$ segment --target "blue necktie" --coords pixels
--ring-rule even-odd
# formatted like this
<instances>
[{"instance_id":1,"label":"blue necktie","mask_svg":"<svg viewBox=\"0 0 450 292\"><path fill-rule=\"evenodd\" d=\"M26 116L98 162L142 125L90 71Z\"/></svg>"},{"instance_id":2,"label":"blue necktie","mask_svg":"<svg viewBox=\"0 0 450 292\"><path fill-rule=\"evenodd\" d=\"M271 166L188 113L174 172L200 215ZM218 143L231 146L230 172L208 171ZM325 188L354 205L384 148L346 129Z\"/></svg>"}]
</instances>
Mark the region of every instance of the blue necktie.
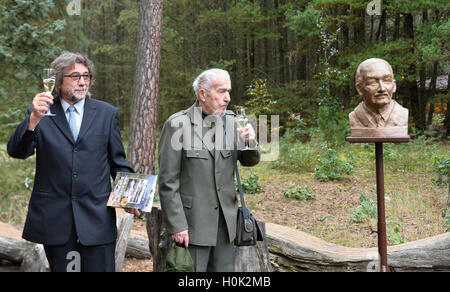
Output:
<instances>
[{"instance_id":1,"label":"blue necktie","mask_svg":"<svg viewBox=\"0 0 450 292\"><path fill-rule=\"evenodd\" d=\"M74 106L72 105L68 107L69 115L69 125L75 142L76 141L77 141L78 134L75 117L75 112L76 110Z\"/></svg>"}]
</instances>

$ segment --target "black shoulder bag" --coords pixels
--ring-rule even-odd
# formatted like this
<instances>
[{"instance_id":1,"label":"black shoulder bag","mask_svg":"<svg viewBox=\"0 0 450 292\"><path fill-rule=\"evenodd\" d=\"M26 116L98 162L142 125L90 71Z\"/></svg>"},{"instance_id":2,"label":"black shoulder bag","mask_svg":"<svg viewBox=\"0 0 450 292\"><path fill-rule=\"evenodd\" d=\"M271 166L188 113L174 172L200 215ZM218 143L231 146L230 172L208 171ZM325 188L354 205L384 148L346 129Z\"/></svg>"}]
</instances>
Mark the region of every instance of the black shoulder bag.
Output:
<instances>
[{"instance_id":1,"label":"black shoulder bag","mask_svg":"<svg viewBox=\"0 0 450 292\"><path fill-rule=\"evenodd\" d=\"M236 177L237 182L240 196L241 207L238 208L237 220L236 233L236 237L234 243L237 246L251 246L256 245L257 241L263 241L264 239L259 223L253 216L250 211L246 206L239 174L237 162L237 149L236 151L233 146L231 149L234 165ZM226 120L224 120L224 127L226 124Z\"/></svg>"},{"instance_id":2,"label":"black shoulder bag","mask_svg":"<svg viewBox=\"0 0 450 292\"><path fill-rule=\"evenodd\" d=\"M251 246L256 245L257 241L263 241L263 235L259 223L253 216L250 211L246 206L244 198L241 184L237 164L237 159L235 151L232 151L233 155L234 165L236 174L236 178L240 195L241 207L238 208L237 220L236 233L236 237L234 243L237 246Z\"/></svg>"},{"instance_id":3,"label":"black shoulder bag","mask_svg":"<svg viewBox=\"0 0 450 292\"><path fill-rule=\"evenodd\" d=\"M241 184L240 179L237 162L237 150L234 150L234 143L230 143L232 155L240 197L241 205L238 209L237 220L236 233L236 237L234 243L237 246L252 246L256 245L257 241L263 241L264 237L258 221L254 218L249 209L246 207ZM222 119L225 132L226 132L226 118L225 115ZM228 136L226 138L228 141Z\"/></svg>"}]
</instances>

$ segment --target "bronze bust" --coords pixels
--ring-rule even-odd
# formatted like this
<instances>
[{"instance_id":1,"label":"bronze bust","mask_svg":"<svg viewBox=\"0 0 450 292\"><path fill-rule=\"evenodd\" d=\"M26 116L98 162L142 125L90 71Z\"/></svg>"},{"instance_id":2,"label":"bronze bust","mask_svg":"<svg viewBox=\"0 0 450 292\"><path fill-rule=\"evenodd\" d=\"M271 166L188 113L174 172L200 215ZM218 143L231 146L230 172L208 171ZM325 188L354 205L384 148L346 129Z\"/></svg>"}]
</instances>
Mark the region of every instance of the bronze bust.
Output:
<instances>
[{"instance_id":1,"label":"bronze bust","mask_svg":"<svg viewBox=\"0 0 450 292\"><path fill-rule=\"evenodd\" d=\"M408 110L391 98L396 90L396 84L392 68L389 63L382 59L374 58L363 61L358 67L356 73L356 88L363 101L349 115L351 134L352 137L397 137L408 136Z\"/></svg>"}]
</instances>

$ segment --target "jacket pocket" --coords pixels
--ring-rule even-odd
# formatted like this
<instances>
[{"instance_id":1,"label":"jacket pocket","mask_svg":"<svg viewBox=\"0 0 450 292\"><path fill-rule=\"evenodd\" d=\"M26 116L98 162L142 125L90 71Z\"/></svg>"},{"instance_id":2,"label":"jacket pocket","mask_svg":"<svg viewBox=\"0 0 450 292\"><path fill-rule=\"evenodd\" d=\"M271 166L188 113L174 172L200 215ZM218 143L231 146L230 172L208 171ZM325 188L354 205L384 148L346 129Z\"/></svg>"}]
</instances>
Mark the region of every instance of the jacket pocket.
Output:
<instances>
[{"instance_id":1,"label":"jacket pocket","mask_svg":"<svg viewBox=\"0 0 450 292\"><path fill-rule=\"evenodd\" d=\"M225 159L232 156L232 154L231 150L222 150L220 151L223 158Z\"/></svg>"},{"instance_id":2,"label":"jacket pocket","mask_svg":"<svg viewBox=\"0 0 450 292\"><path fill-rule=\"evenodd\" d=\"M183 207L188 208L188 209L192 208L192 204L193 198L190 196L184 195L180 195L181 197L181 199Z\"/></svg>"},{"instance_id":3,"label":"jacket pocket","mask_svg":"<svg viewBox=\"0 0 450 292\"><path fill-rule=\"evenodd\" d=\"M206 150L186 150L186 157L189 158L193 158L208 159L208 151Z\"/></svg>"}]
</instances>

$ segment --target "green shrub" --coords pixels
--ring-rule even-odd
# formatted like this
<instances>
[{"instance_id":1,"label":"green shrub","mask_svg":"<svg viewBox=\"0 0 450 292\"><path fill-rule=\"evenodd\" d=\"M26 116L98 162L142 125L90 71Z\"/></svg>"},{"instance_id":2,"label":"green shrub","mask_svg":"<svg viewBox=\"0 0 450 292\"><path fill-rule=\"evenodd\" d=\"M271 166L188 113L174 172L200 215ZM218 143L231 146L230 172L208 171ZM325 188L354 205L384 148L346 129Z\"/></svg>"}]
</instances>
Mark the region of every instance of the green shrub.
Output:
<instances>
[{"instance_id":1,"label":"green shrub","mask_svg":"<svg viewBox=\"0 0 450 292\"><path fill-rule=\"evenodd\" d=\"M450 211L449 211L444 218L446 220L443 227L445 233L446 232L450 232Z\"/></svg>"},{"instance_id":2,"label":"green shrub","mask_svg":"<svg viewBox=\"0 0 450 292\"><path fill-rule=\"evenodd\" d=\"M310 200L314 198L315 196L314 192L310 190L307 186L295 186L293 185L287 189L283 191L285 198L303 201Z\"/></svg>"},{"instance_id":3,"label":"green shrub","mask_svg":"<svg viewBox=\"0 0 450 292\"><path fill-rule=\"evenodd\" d=\"M450 158L448 157L441 157L439 156L434 158L433 165L434 172L437 176L437 178L433 178L432 181L438 185L444 185L448 183L449 183L450 173Z\"/></svg>"},{"instance_id":4,"label":"green shrub","mask_svg":"<svg viewBox=\"0 0 450 292\"><path fill-rule=\"evenodd\" d=\"M351 212L349 218L355 223L361 223L370 221L372 219L377 219L377 204L370 194L360 192L360 206L351 209Z\"/></svg>"},{"instance_id":5,"label":"green shrub","mask_svg":"<svg viewBox=\"0 0 450 292\"><path fill-rule=\"evenodd\" d=\"M352 173L355 163L352 161L347 161L346 162L344 158L340 158L336 150L328 148L319 155L317 159L319 166L315 168L314 177L320 181L337 180L341 180L343 173L348 175Z\"/></svg>"},{"instance_id":6,"label":"green shrub","mask_svg":"<svg viewBox=\"0 0 450 292\"><path fill-rule=\"evenodd\" d=\"M2 166L0 169L0 221L12 224L21 224L25 217L28 202L33 185L33 181L35 168L35 160L32 158L25 160L14 159L8 156L5 145L0 145L0 165Z\"/></svg>"},{"instance_id":7,"label":"green shrub","mask_svg":"<svg viewBox=\"0 0 450 292\"><path fill-rule=\"evenodd\" d=\"M304 143L296 141L295 135L291 130L287 130L283 136L280 141L280 150L278 160L271 163L271 168L277 168L286 169L291 171L302 172L313 172L317 164L316 157L320 151L320 144L311 142L306 142Z\"/></svg>"},{"instance_id":8,"label":"green shrub","mask_svg":"<svg viewBox=\"0 0 450 292\"><path fill-rule=\"evenodd\" d=\"M249 177L244 179L241 179L241 184L243 192L249 194L254 194L258 193L263 189L261 184L259 182L259 178L256 174L252 173L251 173ZM236 185L236 189L238 190L238 188Z\"/></svg>"},{"instance_id":9,"label":"green shrub","mask_svg":"<svg viewBox=\"0 0 450 292\"><path fill-rule=\"evenodd\" d=\"M394 245L399 244L405 243L407 241L400 234L402 222L400 221L392 221L388 220L386 224L387 226L387 236L389 243Z\"/></svg>"},{"instance_id":10,"label":"green shrub","mask_svg":"<svg viewBox=\"0 0 450 292\"><path fill-rule=\"evenodd\" d=\"M345 138L350 134L349 128L349 124L347 115L343 112L337 111L335 105L329 106L320 106L318 114L317 123L322 140L326 142L328 147L344 146L346 142Z\"/></svg>"}]
</instances>

